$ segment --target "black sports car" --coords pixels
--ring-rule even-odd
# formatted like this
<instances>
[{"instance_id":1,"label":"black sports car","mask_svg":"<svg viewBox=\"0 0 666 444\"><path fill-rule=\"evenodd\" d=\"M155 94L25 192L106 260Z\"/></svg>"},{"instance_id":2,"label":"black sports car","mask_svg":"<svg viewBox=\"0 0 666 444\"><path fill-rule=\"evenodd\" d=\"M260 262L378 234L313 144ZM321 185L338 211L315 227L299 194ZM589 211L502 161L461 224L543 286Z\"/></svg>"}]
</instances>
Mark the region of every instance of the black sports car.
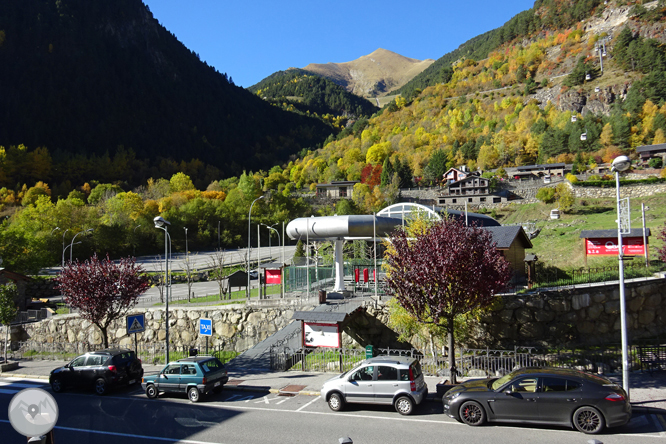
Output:
<instances>
[{"instance_id":1,"label":"black sports car","mask_svg":"<svg viewBox=\"0 0 666 444\"><path fill-rule=\"evenodd\" d=\"M631 418L631 407L625 391L618 385L603 377L571 369L549 368L522 368L500 378L468 381L447 391L443 397L444 413L457 420L472 426L477 426L489 421L573 426L580 431L586 433L599 433L605 426L614 427L626 424Z\"/></svg>"}]
</instances>

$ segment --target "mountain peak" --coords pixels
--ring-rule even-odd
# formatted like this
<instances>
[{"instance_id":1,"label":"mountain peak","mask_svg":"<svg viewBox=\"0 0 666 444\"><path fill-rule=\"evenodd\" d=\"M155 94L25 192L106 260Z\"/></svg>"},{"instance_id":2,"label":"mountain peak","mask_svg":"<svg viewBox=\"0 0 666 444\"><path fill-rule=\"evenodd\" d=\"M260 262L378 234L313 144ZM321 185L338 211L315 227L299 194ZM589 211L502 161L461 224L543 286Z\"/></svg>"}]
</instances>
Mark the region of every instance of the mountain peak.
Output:
<instances>
[{"instance_id":1,"label":"mountain peak","mask_svg":"<svg viewBox=\"0 0 666 444\"><path fill-rule=\"evenodd\" d=\"M304 69L328 78L344 87L350 92L365 97L381 96L405 84L433 63L433 59L420 60L409 58L382 48L378 49L353 61L341 63L309 64Z\"/></svg>"}]
</instances>

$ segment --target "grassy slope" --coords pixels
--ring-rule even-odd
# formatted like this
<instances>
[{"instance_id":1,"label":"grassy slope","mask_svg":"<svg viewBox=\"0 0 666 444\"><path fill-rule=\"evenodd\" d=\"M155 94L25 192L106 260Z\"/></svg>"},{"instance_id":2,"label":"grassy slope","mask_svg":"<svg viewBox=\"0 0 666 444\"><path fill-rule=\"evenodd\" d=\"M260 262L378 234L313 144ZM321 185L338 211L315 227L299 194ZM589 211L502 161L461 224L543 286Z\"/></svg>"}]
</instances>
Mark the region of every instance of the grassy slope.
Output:
<instances>
[{"instance_id":1,"label":"grassy slope","mask_svg":"<svg viewBox=\"0 0 666 444\"><path fill-rule=\"evenodd\" d=\"M529 252L537 254L539 261L564 269L572 269L584 267L584 247L583 240L579 238L581 230L604 229L616 229L616 206L615 199L576 199L576 204L572 212L562 215L559 220L549 220L549 213L552 208L556 208L556 204L516 204L497 212L498 220L503 224L515 224L529 222L536 222L536 227L541 229L541 233L532 241L534 248ZM652 235L649 239L649 251L650 259L656 259L657 248L663 247L664 243L657 239L657 235L666 222L666 194L657 194L649 197L630 199L632 228L642 228L641 203L646 205L646 226L651 229ZM617 258L609 256L588 257L588 267L617 266ZM642 261L642 257L635 260Z\"/></svg>"}]
</instances>

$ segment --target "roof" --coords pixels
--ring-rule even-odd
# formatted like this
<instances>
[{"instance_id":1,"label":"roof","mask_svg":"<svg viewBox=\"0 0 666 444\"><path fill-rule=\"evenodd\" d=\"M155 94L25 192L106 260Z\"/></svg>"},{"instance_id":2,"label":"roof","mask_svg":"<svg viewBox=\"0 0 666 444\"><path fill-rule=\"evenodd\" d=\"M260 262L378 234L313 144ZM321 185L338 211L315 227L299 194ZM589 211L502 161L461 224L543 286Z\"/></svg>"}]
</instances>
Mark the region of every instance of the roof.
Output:
<instances>
[{"instance_id":1,"label":"roof","mask_svg":"<svg viewBox=\"0 0 666 444\"><path fill-rule=\"evenodd\" d=\"M501 226L501 224L496 220L489 216L477 213L467 212L467 220L470 225L474 224L479 227L486 227ZM444 210L448 213L448 215L460 220L465 220L465 212L457 210L449 209ZM438 212L442 211L441 207L436 207Z\"/></svg>"},{"instance_id":2,"label":"roof","mask_svg":"<svg viewBox=\"0 0 666 444\"><path fill-rule=\"evenodd\" d=\"M618 229L606 229L604 230L582 230L579 238L618 238ZM623 234L622 237L643 237L643 228L635 228L631 229L629 234ZM650 229L646 227L646 236L650 236Z\"/></svg>"},{"instance_id":3,"label":"roof","mask_svg":"<svg viewBox=\"0 0 666 444\"><path fill-rule=\"evenodd\" d=\"M636 150L637 153L646 152L659 151L666 150L666 143L661 144L651 145L637 147Z\"/></svg>"},{"instance_id":4,"label":"roof","mask_svg":"<svg viewBox=\"0 0 666 444\"><path fill-rule=\"evenodd\" d=\"M300 320L308 322L318 322L339 323L344 321L347 315L346 313L334 312L327 312L305 311L296 311L291 318L294 320Z\"/></svg>"},{"instance_id":5,"label":"roof","mask_svg":"<svg viewBox=\"0 0 666 444\"><path fill-rule=\"evenodd\" d=\"M482 227L492 234L492 239L496 244L496 248L501 249L506 249L510 248L514 241L518 238L523 246L526 248L532 248L533 246L531 242L522 227L518 225L513 226L498 226Z\"/></svg>"},{"instance_id":6,"label":"roof","mask_svg":"<svg viewBox=\"0 0 666 444\"><path fill-rule=\"evenodd\" d=\"M551 164L543 164L533 165L521 166L517 167L518 172L519 171L523 171L540 170L547 169L564 168L566 167L565 163L555 163Z\"/></svg>"},{"instance_id":7,"label":"roof","mask_svg":"<svg viewBox=\"0 0 666 444\"><path fill-rule=\"evenodd\" d=\"M209 360L215 358L214 356L204 355L206 356L195 356L187 357L180 359L174 362L196 362Z\"/></svg>"},{"instance_id":8,"label":"roof","mask_svg":"<svg viewBox=\"0 0 666 444\"><path fill-rule=\"evenodd\" d=\"M15 282L20 281L31 281L32 279L30 277L1 268L0 269L0 277L4 277L9 280L11 280Z\"/></svg>"},{"instance_id":9,"label":"roof","mask_svg":"<svg viewBox=\"0 0 666 444\"><path fill-rule=\"evenodd\" d=\"M360 182L358 181L334 181L329 184L317 184L316 187L321 188L334 188L348 186L352 186Z\"/></svg>"}]
</instances>

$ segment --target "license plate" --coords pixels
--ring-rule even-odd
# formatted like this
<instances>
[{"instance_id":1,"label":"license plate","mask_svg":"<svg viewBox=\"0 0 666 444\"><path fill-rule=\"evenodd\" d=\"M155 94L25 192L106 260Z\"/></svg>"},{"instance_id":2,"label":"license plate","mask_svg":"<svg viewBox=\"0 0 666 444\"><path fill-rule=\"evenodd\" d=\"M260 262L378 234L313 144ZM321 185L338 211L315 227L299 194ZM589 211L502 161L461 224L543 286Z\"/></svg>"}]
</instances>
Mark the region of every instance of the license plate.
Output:
<instances>
[{"instance_id":1,"label":"license plate","mask_svg":"<svg viewBox=\"0 0 666 444\"><path fill-rule=\"evenodd\" d=\"M219 381L215 383L214 386L215 387L220 386L221 382L220 384L220 381Z\"/></svg>"},{"instance_id":2,"label":"license plate","mask_svg":"<svg viewBox=\"0 0 666 444\"><path fill-rule=\"evenodd\" d=\"M133 378L132 380L129 380L128 384L130 384L130 385L135 383L136 382Z\"/></svg>"}]
</instances>

